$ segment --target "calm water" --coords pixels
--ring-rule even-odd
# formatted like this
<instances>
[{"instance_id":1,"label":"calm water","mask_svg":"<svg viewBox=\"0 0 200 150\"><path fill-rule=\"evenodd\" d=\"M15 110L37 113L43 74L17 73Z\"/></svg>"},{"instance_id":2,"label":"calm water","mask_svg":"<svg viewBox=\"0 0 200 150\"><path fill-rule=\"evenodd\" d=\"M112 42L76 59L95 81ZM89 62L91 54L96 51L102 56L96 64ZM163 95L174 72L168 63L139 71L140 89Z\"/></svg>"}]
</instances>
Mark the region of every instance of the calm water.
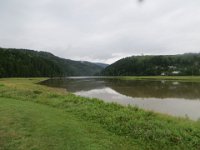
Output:
<instances>
[{"instance_id":1,"label":"calm water","mask_svg":"<svg viewBox=\"0 0 200 150\"><path fill-rule=\"evenodd\" d=\"M101 99L107 102L116 102L123 105L135 105L141 108L148 110L153 110L153 111L167 114L182 117L188 117L191 119L196 120L200 119L200 83L187 82L167 81L152 81L146 80L126 81L110 78L81 77L77 77L73 78L55 79L50 79L42 83L53 87L60 87L65 88L69 91L81 96Z\"/></svg>"}]
</instances>

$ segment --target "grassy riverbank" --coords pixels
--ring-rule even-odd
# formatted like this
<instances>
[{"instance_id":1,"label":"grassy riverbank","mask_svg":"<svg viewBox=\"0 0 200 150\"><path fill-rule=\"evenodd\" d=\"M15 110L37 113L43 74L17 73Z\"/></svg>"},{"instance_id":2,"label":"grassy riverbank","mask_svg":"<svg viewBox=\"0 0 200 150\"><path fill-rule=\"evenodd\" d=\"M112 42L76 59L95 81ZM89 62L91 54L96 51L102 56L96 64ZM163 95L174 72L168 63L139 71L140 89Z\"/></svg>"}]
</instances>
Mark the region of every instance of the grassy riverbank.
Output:
<instances>
[{"instance_id":1,"label":"grassy riverbank","mask_svg":"<svg viewBox=\"0 0 200 150\"><path fill-rule=\"evenodd\" d=\"M117 78L125 80L167 80L185 82L200 82L200 76L118 76L120 77L115 77Z\"/></svg>"},{"instance_id":2,"label":"grassy riverbank","mask_svg":"<svg viewBox=\"0 0 200 150\"><path fill-rule=\"evenodd\" d=\"M54 89L37 84L35 84L45 79L43 78L27 79L0 79L0 149L49 149L106 149L200 149L200 123L184 119L176 118L151 112L144 111L140 109L132 107L125 107L115 104L109 104L99 100L80 97L67 92L63 89Z\"/></svg>"}]
</instances>

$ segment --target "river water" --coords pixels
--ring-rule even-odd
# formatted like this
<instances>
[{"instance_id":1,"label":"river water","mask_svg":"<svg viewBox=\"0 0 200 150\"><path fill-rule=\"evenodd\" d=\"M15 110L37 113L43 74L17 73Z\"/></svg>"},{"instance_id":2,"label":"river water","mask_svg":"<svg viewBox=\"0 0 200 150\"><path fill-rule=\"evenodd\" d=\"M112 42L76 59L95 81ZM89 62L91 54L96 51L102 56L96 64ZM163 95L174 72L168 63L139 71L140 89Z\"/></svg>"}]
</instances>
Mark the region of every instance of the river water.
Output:
<instances>
[{"instance_id":1,"label":"river water","mask_svg":"<svg viewBox=\"0 0 200 150\"><path fill-rule=\"evenodd\" d=\"M139 80L121 80L113 78L105 77L67 77L69 78L55 79L51 79L47 80L42 83L48 86L55 87L65 88L66 90L74 93L81 96L93 98L98 98L103 100L107 102L115 102L124 105L132 105L137 106L146 110L151 110L157 112L180 117L185 117L189 118L193 120L200 120L200 83L196 82L187 82L169 81L159 80L161 81Z\"/></svg>"}]
</instances>

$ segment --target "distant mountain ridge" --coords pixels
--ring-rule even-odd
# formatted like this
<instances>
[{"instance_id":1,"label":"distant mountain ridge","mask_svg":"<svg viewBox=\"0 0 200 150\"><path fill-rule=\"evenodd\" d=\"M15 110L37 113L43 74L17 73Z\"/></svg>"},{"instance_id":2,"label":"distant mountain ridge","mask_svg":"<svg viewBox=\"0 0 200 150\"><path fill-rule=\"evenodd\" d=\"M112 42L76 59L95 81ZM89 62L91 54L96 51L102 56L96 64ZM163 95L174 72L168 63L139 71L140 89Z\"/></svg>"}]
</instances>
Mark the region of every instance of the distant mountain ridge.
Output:
<instances>
[{"instance_id":1,"label":"distant mountain ridge","mask_svg":"<svg viewBox=\"0 0 200 150\"><path fill-rule=\"evenodd\" d=\"M105 68L101 73L101 75L112 76L142 76L169 75L200 75L200 53L185 53L187 54L171 55L154 55L138 56L134 56L121 59Z\"/></svg>"},{"instance_id":2,"label":"distant mountain ridge","mask_svg":"<svg viewBox=\"0 0 200 150\"><path fill-rule=\"evenodd\" d=\"M94 63L97 65L103 68L107 68L105 67L109 66L109 64L101 63Z\"/></svg>"},{"instance_id":3,"label":"distant mountain ridge","mask_svg":"<svg viewBox=\"0 0 200 150\"><path fill-rule=\"evenodd\" d=\"M0 77L50 77L71 76L90 76L100 72L100 71L104 68L99 65L92 63L84 61L76 61L68 59L61 58L54 55L48 52L30 50L26 49L1 48L0 49Z\"/></svg>"}]
</instances>

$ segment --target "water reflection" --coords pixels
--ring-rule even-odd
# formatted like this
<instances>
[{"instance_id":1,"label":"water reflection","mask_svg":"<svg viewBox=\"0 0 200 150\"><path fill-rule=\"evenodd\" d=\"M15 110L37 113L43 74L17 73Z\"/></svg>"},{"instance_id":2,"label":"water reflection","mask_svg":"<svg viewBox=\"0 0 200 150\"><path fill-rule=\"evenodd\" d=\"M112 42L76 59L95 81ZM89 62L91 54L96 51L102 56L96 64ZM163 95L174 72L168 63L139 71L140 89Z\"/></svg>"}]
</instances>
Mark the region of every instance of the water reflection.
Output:
<instances>
[{"instance_id":1,"label":"water reflection","mask_svg":"<svg viewBox=\"0 0 200 150\"><path fill-rule=\"evenodd\" d=\"M69 91L81 96L92 97L102 99L108 102L116 102L125 105L129 104L132 105L137 105L137 106L145 109L177 116L185 117L186 116L192 119L197 120L200 116L200 84L198 83L187 82L167 81L151 81L143 80L127 81L119 80L112 78L66 78L62 79L53 79L43 82L43 84L55 87L60 87L65 88Z\"/></svg>"}]
</instances>

